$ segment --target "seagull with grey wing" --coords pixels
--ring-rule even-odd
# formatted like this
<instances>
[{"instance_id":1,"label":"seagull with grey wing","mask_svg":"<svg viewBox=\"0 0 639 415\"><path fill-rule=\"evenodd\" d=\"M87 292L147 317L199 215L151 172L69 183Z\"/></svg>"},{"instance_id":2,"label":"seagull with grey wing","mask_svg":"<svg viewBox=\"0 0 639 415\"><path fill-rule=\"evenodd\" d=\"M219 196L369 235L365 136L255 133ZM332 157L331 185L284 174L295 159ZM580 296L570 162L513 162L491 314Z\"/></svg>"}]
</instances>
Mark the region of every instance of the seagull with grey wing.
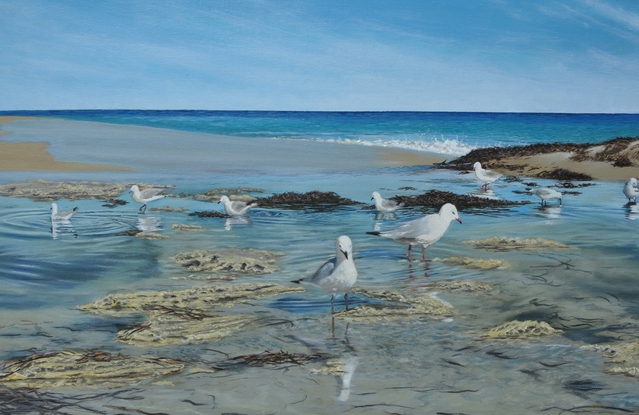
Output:
<instances>
[{"instance_id":1,"label":"seagull with grey wing","mask_svg":"<svg viewBox=\"0 0 639 415\"><path fill-rule=\"evenodd\" d=\"M562 193L552 189L545 187L541 187L543 188L538 188L530 192L534 195L538 196L541 200L541 206L547 205L547 201L551 199L558 199L560 207L562 204Z\"/></svg>"},{"instance_id":2,"label":"seagull with grey wing","mask_svg":"<svg viewBox=\"0 0 639 415\"><path fill-rule=\"evenodd\" d=\"M344 293L346 311L348 311L348 293L355 284L357 279L358 273L354 263L352 243L351 239L345 235L341 235L336 242L336 248L337 252L336 257L328 261L317 270L314 275L309 277L292 282L300 284L313 286L324 292L332 294L331 301L331 312L333 313L334 298L336 293Z\"/></svg>"},{"instance_id":3,"label":"seagull with grey wing","mask_svg":"<svg viewBox=\"0 0 639 415\"><path fill-rule=\"evenodd\" d=\"M132 193L132 197L135 202L142 203L142 205L139 210L140 214L144 214L147 207L147 203L164 198L166 195L162 194L165 190L161 188L151 188L145 189L141 191L138 185L133 185L128 193Z\"/></svg>"},{"instance_id":4,"label":"seagull with grey wing","mask_svg":"<svg viewBox=\"0 0 639 415\"><path fill-rule=\"evenodd\" d=\"M383 232L366 232L368 234L385 237L408 246L407 259L411 262L411 249L413 245L422 245L422 251L423 261L426 262L425 253L425 248L437 242L445 233L449 227L451 222L455 220L462 224L456 208L453 204L447 203L440 208L439 213L427 215L419 219L413 220L403 224L394 229Z\"/></svg>"},{"instance_id":5,"label":"seagull with grey wing","mask_svg":"<svg viewBox=\"0 0 639 415\"><path fill-rule=\"evenodd\" d=\"M58 205L55 202L51 204L51 221L65 221L70 219L77 211L79 207L75 207L72 209L63 211L59 211Z\"/></svg>"},{"instance_id":6,"label":"seagull with grey wing","mask_svg":"<svg viewBox=\"0 0 639 415\"><path fill-rule=\"evenodd\" d=\"M226 214L230 216L242 216L252 208L258 206L257 202L250 205L244 202L240 201L231 201L228 197L224 195L220 199L217 203L223 203L225 210Z\"/></svg>"},{"instance_id":7,"label":"seagull with grey wing","mask_svg":"<svg viewBox=\"0 0 639 415\"><path fill-rule=\"evenodd\" d=\"M392 200L388 199L383 199L379 193L375 191L372 194L372 199L370 200L375 200L375 205L376 209L380 212L393 212L400 208L404 206L404 203L398 203Z\"/></svg>"},{"instance_id":8,"label":"seagull with grey wing","mask_svg":"<svg viewBox=\"0 0 639 415\"><path fill-rule=\"evenodd\" d=\"M634 178L630 178L625 184L623 190L624 195L628 198L629 202L636 202L637 195L638 197L639 195L639 191L637 188L637 180Z\"/></svg>"},{"instance_id":9,"label":"seagull with grey wing","mask_svg":"<svg viewBox=\"0 0 639 415\"><path fill-rule=\"evenodd\" d=\"M499 173L488 169L483 169L480 162L475 162L473 166L473 170L477 181L483 183L482 188L487 189L488 185L499 179L503 175Z\"/></svg>"}]
</instances>

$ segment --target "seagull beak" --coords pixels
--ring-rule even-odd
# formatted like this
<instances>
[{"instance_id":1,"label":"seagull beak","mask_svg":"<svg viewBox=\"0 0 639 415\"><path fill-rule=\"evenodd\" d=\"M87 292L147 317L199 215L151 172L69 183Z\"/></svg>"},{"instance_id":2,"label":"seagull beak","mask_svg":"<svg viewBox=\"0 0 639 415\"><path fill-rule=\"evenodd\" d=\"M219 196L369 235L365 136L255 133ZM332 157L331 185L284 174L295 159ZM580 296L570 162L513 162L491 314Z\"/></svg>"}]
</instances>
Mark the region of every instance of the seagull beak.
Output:
<instances>
[{"instance_id":1,"label":"seagull beak","mask_svg":"<svg viewBox=\"0 0 639 415\"><path fill-rule=\"evenodd\" d=\"M345 251L340 251L343 253L347 260L348 260L348 253Z\"/></svg>"},{"instance_id":2,"label":"seagull beak","mask_svg":"<svg viewBox=\"0 0 639 415\"><path fill-rule=\"evenodd\" d=\"M455 219L461 224L462 223L461 219L457 218Z\"/></svg>"}]
</instances>

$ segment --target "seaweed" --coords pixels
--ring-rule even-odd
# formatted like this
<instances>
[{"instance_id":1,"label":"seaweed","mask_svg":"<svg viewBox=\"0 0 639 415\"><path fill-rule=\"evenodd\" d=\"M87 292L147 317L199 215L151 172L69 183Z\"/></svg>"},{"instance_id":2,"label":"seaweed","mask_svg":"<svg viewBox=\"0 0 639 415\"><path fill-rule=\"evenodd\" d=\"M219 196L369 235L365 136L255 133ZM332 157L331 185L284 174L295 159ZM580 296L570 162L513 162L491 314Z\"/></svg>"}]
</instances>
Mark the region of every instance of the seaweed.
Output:
<instances>
[{"instance_id":1,"label":"seaweed","mask_svg":"<svg viewBox=\"0 0 639 415\"><path fill-rule=\"evenodd\" d=\"M363 203L354 201L350 199L344 198L333 192L310 191L306 193L289 192L278 194L274 194L270 197L258 198L254 199L260 207L277 207L295 209L311 206L344 206L363 205Z\"/></svg>"},{"instance_id":2,"label":"seaweed","mask_svg":"<svg viewBox=\"0 0 639 415\"><path fill-rule=\"evenodd\" d=\"M399 203L404 203L404 206L416 206L433 207L438 209L446 203L452 203L459 209L464 209L494 207L506 207L522 205L530 203L529 201L516 202L498 199L485 198L461 194L457 194L447 191L431 190L421 195L411 196L395 196L390 199Z\"/></svg>"}]
</instances>

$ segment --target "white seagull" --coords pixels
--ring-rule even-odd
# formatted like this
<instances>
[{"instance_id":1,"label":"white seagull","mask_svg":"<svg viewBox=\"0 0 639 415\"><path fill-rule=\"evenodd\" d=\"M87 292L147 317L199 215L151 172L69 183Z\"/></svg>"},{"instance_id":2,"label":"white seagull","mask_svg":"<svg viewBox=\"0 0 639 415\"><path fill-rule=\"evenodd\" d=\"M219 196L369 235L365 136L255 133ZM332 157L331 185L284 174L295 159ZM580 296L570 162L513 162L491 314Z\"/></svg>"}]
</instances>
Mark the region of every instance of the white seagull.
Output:
<instances>
[{"instance_id":1,"label":"white seagull","mask_svg":"<svg viewBox=\"0 0 639 415\"><path fill-rule=\"evenodd\" d=\"M404 206L404 203L398 203L392 200L387 199L383 199L379 193L375 191L372 194L372 199L370 200L375 200L375 206L378 211L383 212L393 212L398 209Z\"/></svg>"},{"instance_id":2,"label":"white seagull","mask_svg":"<svg viewBox=\"0 0 639 415\"><path fill-rule=\"evenodd\" d=\"M51 204L51 220L58 221L65 221L70 219L75 213L78 209L78 207L75 207L70 210L60 211L59 212L57 202L56 204L55 202Z\"/></svg>"},{"instance_id":3,"label":"white seagull","mask_svg":"<svg viewBox=\"0 0 639 415\"><path fill-rule=\"evenodd\" d=\"M534 195L538 196L541 200L541 206L547 205L547 201L551 199L558 199L560 207L562 204L562 193L552 189L545 187L541 187L543 188L538 188L530 192Z\"/></svg>"},{"instance_id":4,"label":"white seagull","mask_svg":"<svg viewBox=\"0 0 639 415\"><path fill-rule=\"evenodd\" d=\"M227 215L232 216L242 216L252 208L259 204L255 203L248 205L247 203L239 201L232 201L226 196L222 196L218 202L219 203L223 203L225 210Z\"/></svg>"},{"instance_id":5,"label":"white seagull","mask_svg":"<svg viewBox=\"0 0 639 415\"><path fill-rule=\"evenodd\" d=\"M623 190L624 195L628 198L629 202L636 202L636 199L639 195L639 191L637 188L637 180L634 178L630 178L625 184Z\"/></svg>"},{"instance_id":6,"label":"white seagull","mask_svg":"<svg viewBox=\"0 0 639 415\"><path fill-rule=\"evenodd\" d=\"M161 194L166 189L158 188L151 188L140 191L138 185L133 185L128 193L133 193L132 197L134 201L138 202L143 204L139 210L141 214L145 213L147 207L147 203L164 198L166 195Z\"/></svg>"},{"instance_id":7,"label":"white seagull","mask_svg":"<svg viewBox=\"0 0 639 415\"><path fill-rule=\"evenodd\" d=\"M392 230L383 232L367 232L368 234L385 237L408 246L407 259L412 261L410 257L412 245L422 245L422 251L423 261L426 262L425 253L425 248L435 243L442 237L449 227L451 222L455 220L462 224L456 208L453 204L447 203L441 207L440 211L436 214L427 215L419 219L410 221Z\"/></svg>"},{"instance_id":8,"label":"white seagull","mask_svg":"<svg viewBox=\"0 0 639 415\"><path fill-rule=\"evenodd\" d=\"M317 270L314 275L309 277L292 282L300 284L308 284L320 289L321 291L332 294L331 301L331 313L333 309L334 298L336 293L344 293L344 297L347 311L348 311L348 293L356 282L358 273L354 263L352 248L352 240L347 236L343 235L338 238L336 242L337 253L336 257L328 261Z\"/></svg>"},{"instance_id":9,"label":"white seagull","mask_svg":"<svg viewBox=\"0 0 639 415\"><path fill-rule=\"evenodd\" d=\"M489 184L499 179L503 175L491 170L483 169L480 162L475 162L473 166L473 170L477 181L483 183L482 187L487 188Z\"/></svg>"}]
</instances>

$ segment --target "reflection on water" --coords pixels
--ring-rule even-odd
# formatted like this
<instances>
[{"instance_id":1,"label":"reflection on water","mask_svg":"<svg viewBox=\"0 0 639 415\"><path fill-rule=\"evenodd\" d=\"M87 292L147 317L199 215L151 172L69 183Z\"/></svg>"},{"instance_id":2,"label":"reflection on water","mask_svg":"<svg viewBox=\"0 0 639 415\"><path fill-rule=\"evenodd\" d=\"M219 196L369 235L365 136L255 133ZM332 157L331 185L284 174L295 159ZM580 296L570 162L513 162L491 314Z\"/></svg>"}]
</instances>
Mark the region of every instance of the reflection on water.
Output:
<instances>
[{"instance_id":1,"label":"reflection on water","mask_svg":"<svg viewBox=\"0 0 639 415\"><path fill-rule=\"evenodd\" d=\"M351 382L353 375L356 369L359 364L359 358L356 356L346 356L348 357L343 357L337 360L342 364L343 374L339 376L341 385L340 384L339 394L337 398L338 401L344 402L348 400L350 396L350 392Z\"/></svg>"},{"instance_id":2,"label":"reflection on water","mask_svg":"<svg viewBox=\"0 0 639 415\"><path fill-rule=\"evenodd\" d=\"M143 232L153 232L162 229L161 225L162 221L159 216L147 216L143 217L139 217L137 225L137 229Z\"/></svg>"},{"instance_id":3,"label":"reflection on water","mask_svg":"<svg viewBox=\"0 0 639 415\"><path fill-rule=\"evenodd\" d=\"M625 205L625 208L626 212L625 217L630 220L636 220L639 216L639 206L638 204L633 202L630 202Z\"/></svg>"},{"instance_id":4,"label":"reflection on water","mask_svg":"<svg viewBox=\"0 0 639 415\"><path fill-rule=\"evenodd\" d=\"M546 206L541 206L537 207L537 211L539 216L544 217L550 219L557 219L561 217L562 206L552 206L544 205Z\"/></svg>"},{"instance_id":5,"label":"reflection on water","mask_svg":"<svg viewBox=\"0 0 639 415\"><path fill-rule=\"evenodd\" d=\"M53 239L58 239L61 233L69 233L73 234L75 231L72 224L70 220L66 219L51 219L51 232ZM77 237L77 234L74 235Z\"/></svg>"},{"instance_id":6,"label":"reflection on water","mask_svg":"<svg viewBox=\"0 0 639 415\"><path fill-rule=\"evenodd\" d=\"M249 225L253 224L250 218L243 216L231 216L233 217L226 218L225 221L224 229L228 231L230 231L233 227L234 226Z\"/></svg>"},{"instance_id":7,"label":"reflection on water","mask_svg":"<svg viewBox=\"0 0 639 415\"><path fill-rule=\"evenodd\" d=\"M489 188L480 188L478 189L467 193L472 196L474 196L480 198L495 200L499 200L500 199L496 194L494 190Z\"/></svg>"}]
</instances>

